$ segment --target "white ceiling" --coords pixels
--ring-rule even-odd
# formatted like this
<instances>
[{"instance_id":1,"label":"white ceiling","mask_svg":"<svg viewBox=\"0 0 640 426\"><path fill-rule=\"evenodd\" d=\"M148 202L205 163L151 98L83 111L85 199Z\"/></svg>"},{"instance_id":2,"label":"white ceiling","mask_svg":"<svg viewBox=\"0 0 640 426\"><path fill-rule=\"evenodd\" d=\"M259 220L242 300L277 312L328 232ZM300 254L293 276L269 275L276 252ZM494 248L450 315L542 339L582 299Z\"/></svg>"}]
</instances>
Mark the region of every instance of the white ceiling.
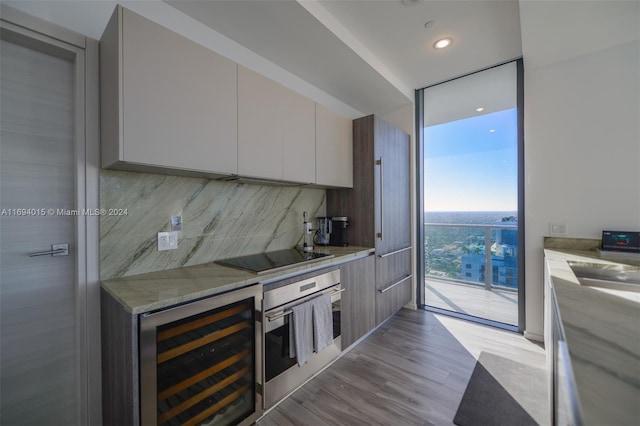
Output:
<instances>
[{"instance_id":1,"label":"white ceiling","mask_svg":"<svg viewBox=\"0 0 640 426\"><path fill-rule=\"evenodd\" d=\"M350 1L320 0L320 4L334 16L360 40L398 77L409 87L416 89L434 84L522 56L518 0L422 1L406 6L399 0L372 0ZM451 37L454 43L446 50L435 50L432 45L442 37ZM426 21L434 21L429 28L425 28Z\"/></svg>"},{"instance_id":2,"label":"white ceiling","mask_svg":"<svg viewBox=\"0 0 640 426\"><path fill-rule=\"evenodd\" d=\"M399 0L322 1L308 0L218 0L212 1L190 0L165 0L174 7L319 88L365 114L372 113L385 114L413 101L413 90L521 56L521 48L518 0L462 1L424 1L406 6ZM433 44L441 35L454 38L452 47L444 51L435 51ZM435 21L430 29L424 29L424 23L429 20Z\"/></svg>"},{"instance_id":3,"label":"white ceiling","mask_svg":"<svg viewBox=\"0 0 640 426\"><path fill-rule=\"evenodd\" d=\"M407 0L416 4L405 5L399 0L172 0L165 2L158 0L133 1L119 0L124 6L279 82L323 104L352 117L373 113L384 115L412 102L414 90L478 70L524 55L525 69L549 64L640 38L640 1L596 0L444 0ZM0 0L22 10L98 40L117 1L111 0ZM443 51L436 51L431 46L441 36L453 37L453 46ZM427 21L435 21L430 28L423 27Z\"/></svg>"},{"instance_id":4,"label":"white ceiling","mask_svg":"<svg viewBox=\"0 0 640 426\"><path fill-rule=\"evenodd\" d=\"M360 111L364 113L384 113L410 102L409 98L395 87L330 31L295 0L218 0L214 1L168 0L169 4L220 33Z\"/></svg>"}]
</instances>

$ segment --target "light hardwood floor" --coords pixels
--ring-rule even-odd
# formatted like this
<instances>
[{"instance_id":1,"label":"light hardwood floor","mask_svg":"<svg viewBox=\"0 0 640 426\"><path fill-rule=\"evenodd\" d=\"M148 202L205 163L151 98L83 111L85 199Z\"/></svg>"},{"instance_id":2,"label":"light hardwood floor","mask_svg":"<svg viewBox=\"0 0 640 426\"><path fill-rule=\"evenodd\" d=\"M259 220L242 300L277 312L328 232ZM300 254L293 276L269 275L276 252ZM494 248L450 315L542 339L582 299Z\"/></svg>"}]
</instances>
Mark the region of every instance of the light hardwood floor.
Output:
<instances>
[{"instance_id":1,"label":"light hardwood floor","mask_svg":"<svg viewBox=\"0 0 640 426\"><path fill-rule=\"evenodd\" d=\"M524 339L521 335L420 310L414 311L403 309L331 366L291 395L258 422L258 426L318 425L451 425L477 359L483 350L540 368L545 368L544 350L539 345Z\"/></svg>"},{"instance_id":2,"label":"light hardwood floor","mask_svg":"<svg viewBox=\"0 0 640 426\"><path fill-rule=\"evenodd\" d=\"M426 300L428 305L443 309L470 315L512 325L518 325L518 295L516 291L502 290L494 287L491 291L485 290L483 286L444 281L429 278L425 280Z\"/></svg>"}]
</instances>

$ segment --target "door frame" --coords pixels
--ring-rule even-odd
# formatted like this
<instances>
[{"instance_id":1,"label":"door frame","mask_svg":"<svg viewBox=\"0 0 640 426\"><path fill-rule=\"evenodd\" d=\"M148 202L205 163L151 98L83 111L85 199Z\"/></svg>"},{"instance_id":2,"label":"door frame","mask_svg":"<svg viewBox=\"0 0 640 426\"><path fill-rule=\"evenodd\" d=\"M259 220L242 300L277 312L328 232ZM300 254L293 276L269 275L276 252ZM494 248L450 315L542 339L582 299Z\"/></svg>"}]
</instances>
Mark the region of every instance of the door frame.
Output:
<instances>
[{"instance_id":1,"label":"door frame","mask_svg":"<svg viewBox=\"0 0 640 426\"><path fill-rule=\"evenodd\" d=\"M0 32L2 39L55 56L70 60L74 64L75 80L75 175L76 209L82 213L75 216L76 275L76 346L79 407L77 413L80 424L101 424L101 346L99 256L99 216L81 214L85 211L99 211L99 81L98 42L74 32L0 3Z\"/></svg>"},{"instance_id":2,"label":"door frame","mask_svg":"<svg viewBox=\"0 0 640 426\"><path fill-rule=\"evenodd\" d=\"M416 233L416 286L417 304L419 308L500 328L526 335L525 270L525 232L524 167L524 74L523 59L521 57L506 61L457 77L415 90L415 126L416 136L415 140L416 194L416 203L415 207L417 228ZM517 146L517 162L518 216L518 326L512 326L489 320L427 306L425 302L425 275L424 258L425 254L424 239L424 146L424 91L429 88L504 65L510 63L515 63L516 69Z\"/></svg>"}]
</instances>

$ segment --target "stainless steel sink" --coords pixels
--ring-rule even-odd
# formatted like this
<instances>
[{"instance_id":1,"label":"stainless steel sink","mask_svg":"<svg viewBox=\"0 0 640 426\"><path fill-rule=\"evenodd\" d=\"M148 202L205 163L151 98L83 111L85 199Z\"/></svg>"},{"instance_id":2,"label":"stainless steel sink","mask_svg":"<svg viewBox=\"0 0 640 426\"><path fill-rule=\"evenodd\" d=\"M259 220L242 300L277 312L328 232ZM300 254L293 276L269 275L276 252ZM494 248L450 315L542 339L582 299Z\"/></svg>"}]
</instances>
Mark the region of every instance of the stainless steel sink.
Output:
<instances>
[{"instance_id":1,"label":"stainless steel sink","mask_svg":"<svg viewBox=\"0 0 640 426\"><path fill-rule=\"evenodd\" d=\"M616 290L631 291L640 293L640 267L631 265L612 265L592 263L568 261L569 265L581 284L585 286L605 288Z\"/></svg>"}]
</instances>

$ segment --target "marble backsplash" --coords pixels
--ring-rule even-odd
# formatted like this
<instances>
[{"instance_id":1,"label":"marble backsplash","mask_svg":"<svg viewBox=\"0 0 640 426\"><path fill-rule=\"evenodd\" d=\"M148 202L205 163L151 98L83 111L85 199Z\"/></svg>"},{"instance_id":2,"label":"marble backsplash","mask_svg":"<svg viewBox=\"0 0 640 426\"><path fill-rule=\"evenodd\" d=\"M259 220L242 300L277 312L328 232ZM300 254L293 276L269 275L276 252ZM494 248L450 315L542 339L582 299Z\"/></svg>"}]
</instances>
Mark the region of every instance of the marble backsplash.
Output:
<instances>
[{"instance_id":1,"label":"marble backsplash","mask_svg":"<svg viewBox=\"0 0 640 426\"><path fill-rule=\"evenodd\" d=\"M205 263L224 258L288 248L301 244L303 212L307 212L310 218L324 216L326 211L324 189L272 186L224 182L196 178L102 170L100 176L100 201L102 209L126 209L126 215L101 215L100 220L100 275L102 280ZM182 215L183 222L178 241L178 249L158 252L157 247L157 233L171 230L171 215Z\"/></svg>"},{"instance_id":2,"label":"marble backsplash","mask_svg":"<svg viewBox=\"0 0 640 426\"><path fill-rule=\"evenodd\" d=\"M546 249L556 249L579 250L595 250L601 247L601 239L576 238L564 237L549 237L545 236L543 246Z\"/></svg>"}]
</instances>

